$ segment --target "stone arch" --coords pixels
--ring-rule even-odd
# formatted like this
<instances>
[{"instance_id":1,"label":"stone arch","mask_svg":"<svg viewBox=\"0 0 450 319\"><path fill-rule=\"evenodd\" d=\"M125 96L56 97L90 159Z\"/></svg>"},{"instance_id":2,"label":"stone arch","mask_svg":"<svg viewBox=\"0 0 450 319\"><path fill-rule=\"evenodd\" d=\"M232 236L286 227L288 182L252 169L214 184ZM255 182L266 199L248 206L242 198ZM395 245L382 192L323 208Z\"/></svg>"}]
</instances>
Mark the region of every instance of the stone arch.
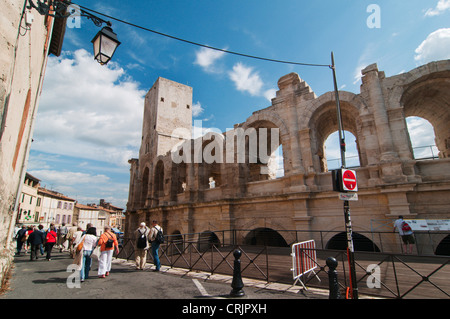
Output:
<instances>
[{"instance_id":1,"label":"stone arch","mask_svg":"<svg viewBox=\"0 0 450 319\"><path fill-rule=\"evenodd\" d=\"M448 235L439 243L435 251L436 256L437 255L450 256L450 235Z\"/></svg>"},{"instance_id":2,"label":"stone arch","mask_svg":"<svg viewBox=\"0 0 450 319\"><path fill-rule=\"evenodd\" d=\"M420 72L420 77L416 78L417 76L410 79L414 81L409 81L403 85L403 91L399 100L400 104L403 108L403 112L405 119L410 116L416 116L426 119L433 127L435 135L435 139L436 145L439 151L439 158L445 158L450 157L450 127L448 124L450 121L450 70L438 72L434 72L427 70L431 73L426 73ZM412 148L410 140L409 143L410 150L412 155Z\"/></svg>"},{"instance_id":3,"label":"stone arch","mask_svg":"<svg viewBox=\"0 0 450 319\"><path fill-rule=\"evenodd\" d=\"M155 166L154 175L154 197L156 198L160 198L164 196L165 170L164 163L162 159L158 160Z\"/></svg>"},{"instance_id":4,"label":"stone arch","mask_svg":"<svg viewBox=\"0 0 450 319\"><path fill-rule=\"evenodd\" d=\"M199 167L199 185L201 189L207 189L216 188L222 186L223 181L222 178L222 170L225 157L224 150L224 140L223 135L215 132L210 132L202 137L202 161Z\"/></svg>"},{"instance_id":5,"label":"stone arch","mask_svg":"<svg viewBox=\"0 0 450 319\"><path fill-rule=\"evenodd\" d=\"M145 206L148 196L149 189L150 173L150 169L146 166L144 169L142 179L142 188L141 197L140 195L142 206Z\"/></svg>"},{"instance_id":6,"label":"stone arch","mask_svg":"<svg viewBox=\"0 0 450 319\"><path fill-rule=\"evenodd\" d=\"M380 250L376 244L371 240L365 236L356 232L353 232L352 235L354 250L357 251L365 251L380 252ZM339 250L347 250L347 234L344 232L340 232L332 237L326 244L326 249Z\"/></svg>"},{"instance_id":7,"label":"stone arch","mask_svg":"<svg viewBox=\"0 0 450 319\"><path fill-rule=\"evenodd\" d=\"M212 231L208 230L203 232L198 235L198 241L197 246L198 244L198 250L201 252L205 251L209 249L213 246L217 247L221 245L219 237Z\"/></svg>"},{"instance_id":8,"label":"stone arch","mask_svg":"<svg viewBox=\"0 0 450 319\"><path fill-rule=\"evenodd\" d=\"M282 235L278 232L270 228L266 228L260 227L262 228L257 228L252 230L248 232L244 239L244 244L249 245L261 245L265 246L286 247L290 247Z\"/></svg>"},{"instance_id":9,"label":"stone arch","mask_svg":"<svg viewBox=\"0 0 450 319\"><path fill-rule=\"evenodd\" d=\"M310 131L311 147L311 152L313 167L316 172L323 172L327 171L326 159L324 147L325 142L329 135L338 130L338 124L336 102L334 98L329 94L324 94L315 101L311 108L312 114L307 125ZM361 133L362 126L360 116L360 112L365 110L365 106L360 99L353 94L348 92L340 92L340 104L343 130L351 132L356 138L356 143L359 156L359 163L363 164L362 153L363 148L359 140Z\"/></svg>"},{"instance_id":10,"label":"stone arch","mask_svg":"<svg viewBox=\"0 0 450 319\"><path fill-rule=\"evenodd\" d=\"M275 123L262 117L254 117L253 121L245 123L241 128L245 134L245 163L247 167L247 181L251 182L271 179L275 179L277 176L277 160L275 156L275 152L281 145L283 152L283 159L286 158L287 147L282 146L287 144L286 128L283 122L278 118L273 116L269 116L282 126L282 129Z\"/></svg>"}]
</instances>

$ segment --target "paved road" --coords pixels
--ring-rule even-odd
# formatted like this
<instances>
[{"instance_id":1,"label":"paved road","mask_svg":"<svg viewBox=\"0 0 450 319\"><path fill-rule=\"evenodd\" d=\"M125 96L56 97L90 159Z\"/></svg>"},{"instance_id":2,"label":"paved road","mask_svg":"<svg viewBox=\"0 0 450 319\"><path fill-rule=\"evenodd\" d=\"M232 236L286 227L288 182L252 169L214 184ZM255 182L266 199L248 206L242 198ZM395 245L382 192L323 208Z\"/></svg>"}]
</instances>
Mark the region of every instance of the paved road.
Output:
<instances>
[{"instance_id":1,"label":"paved road","mask_svg":"<svg viewBox=\"0 0 450 319\"><path fill-rule=\"evenodd\" d=\"M103 279L97 277L97 260L93 259L93 268L88 279L80 284L75 278L76 274L69 269L72 261L67 252L55 252L51 261L41 258L35 261L30 261L28 254L15 257L14 266L7 290L0 295L0 299L122 299L143 299L178 300L176 309L170 309L175 312L190 311L196 311L193 305L221 303L225 307L229 304L239 303L264 304L264 300L294 300L328 299L328 292L311 289L307 291L300 290L298 286L293 288L288 285L276 285L244 279L244 297L236 298L230 298L232 276L227 276L188 272L181 269L172 269L162 266L161 272L152 272L153 265L148 264L145 270L136 270L132 261L113 259L111 275ZM227 312L226 307L221 310Z\"/></svg>"}]
</instances>

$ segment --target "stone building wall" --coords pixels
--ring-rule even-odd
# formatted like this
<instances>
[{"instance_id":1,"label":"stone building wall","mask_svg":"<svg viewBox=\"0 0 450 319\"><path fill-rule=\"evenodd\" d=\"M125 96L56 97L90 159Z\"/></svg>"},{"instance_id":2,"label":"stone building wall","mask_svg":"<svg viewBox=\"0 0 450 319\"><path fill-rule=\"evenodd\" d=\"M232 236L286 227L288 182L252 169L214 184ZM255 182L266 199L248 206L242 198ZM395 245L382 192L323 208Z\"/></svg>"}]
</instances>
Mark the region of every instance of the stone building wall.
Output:
<instances>
[{"instance_id":1,"label":"stone building wall","mask_svg":"<svg viewBox=\"0 0 450 319\"><path fill-rule=\"evenodd\" d=\"M47 60L50 53L59 54L66 23L59 20L58 27L54 28L55 23L53 18L40 15L36 10L29 10L25 8L26 2L22 0L0 0L0 144L0 285L11 264L15 246L12 240L12 235L16 219L18 199L25 176L28 157L32 136L34 120L39 102Z\"/></svg>"}]
</instances>

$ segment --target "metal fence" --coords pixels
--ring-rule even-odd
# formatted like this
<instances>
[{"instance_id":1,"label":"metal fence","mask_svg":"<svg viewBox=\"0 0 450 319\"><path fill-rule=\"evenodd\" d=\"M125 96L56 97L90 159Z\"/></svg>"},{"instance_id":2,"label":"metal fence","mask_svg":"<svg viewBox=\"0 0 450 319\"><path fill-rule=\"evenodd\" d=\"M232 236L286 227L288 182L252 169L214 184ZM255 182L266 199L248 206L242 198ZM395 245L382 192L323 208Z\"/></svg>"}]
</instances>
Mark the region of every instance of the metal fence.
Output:
<instances>
[{"instance_id":1,"label":"metal fence","mask_svg":"<svg viewBox=\"0 0 450 319\"><path fill-rule=\"evenodd\" d=\"M292 261L290 244L285 247L276 247L263 243L258 242L251 244L253 240L247 236L247 242L238 241L241 230L234 230L209 233L202 233L166 236L166 242L161 245L160 252L161 264L169 267L182 268L192 271L200 271L212 274L222 274L232 276L234 259L233 252L237 249L242 250L241 263L241 272L243 277L270 282L293 284ZM450 298L450 256L412 255L406 255L381 251L360 251L356 248L355 256L358 293L385 298ZM348 258L346 250L336 249L327 249L324 245L324 241L316 243L317 267L316 273L320 281L314 276L302 280L307 286L328 289L328 279L326 261L327 257L334 257L338 262L338 280L342 296L346 296L346 289L349 285L349 275ZM116 257L134 261L134 241L125 237L121 250ZM301 241L305 234L293 232L294 239L292 243ZM318 238L325 237L327 232L318 232ZM152 262L152 257L150 252L147 256L148 261ZM378 234L373 237L382 235Z\"/></svg>"}]
</instances>

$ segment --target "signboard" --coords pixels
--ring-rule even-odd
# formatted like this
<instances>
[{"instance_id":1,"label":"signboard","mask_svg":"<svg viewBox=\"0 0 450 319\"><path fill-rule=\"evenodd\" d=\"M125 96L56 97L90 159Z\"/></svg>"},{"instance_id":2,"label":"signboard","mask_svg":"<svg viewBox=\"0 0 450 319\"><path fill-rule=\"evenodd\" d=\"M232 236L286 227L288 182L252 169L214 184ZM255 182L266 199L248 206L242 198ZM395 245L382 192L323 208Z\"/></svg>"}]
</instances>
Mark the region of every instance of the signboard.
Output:
<instances>
[{"instance_id":1,"label":"signboard","mask_svg":"<svg viewBox=\"0 0 450 319\"><path fill-rule=\"evenodd\" d=\"M450 220L433 220L417 219L415 220L405 220L410 226L411 227L413 231L449 231L450 229Z\"/></svg>"},{"instance_id":2,"label":"signboard","mask_svg":"<svg viewBox=\"0 0 450 319\"><path fill-rule=\"evenodd\" d=\"M358 201L358 194L356 193L339 193L339 198L340 200L349 201Z\"/></svg>"},{"instance_id":3,"label":"signboard","mask_svg":"<svg viewBox=\"0 0 450 319\"><path fill-rule=\"evenodd\" d=\"M356 175L355 171L347 169L342 169L342 178L343 190L346 191L357 191L357 182Z\"/></svg>"}]
</instances>

